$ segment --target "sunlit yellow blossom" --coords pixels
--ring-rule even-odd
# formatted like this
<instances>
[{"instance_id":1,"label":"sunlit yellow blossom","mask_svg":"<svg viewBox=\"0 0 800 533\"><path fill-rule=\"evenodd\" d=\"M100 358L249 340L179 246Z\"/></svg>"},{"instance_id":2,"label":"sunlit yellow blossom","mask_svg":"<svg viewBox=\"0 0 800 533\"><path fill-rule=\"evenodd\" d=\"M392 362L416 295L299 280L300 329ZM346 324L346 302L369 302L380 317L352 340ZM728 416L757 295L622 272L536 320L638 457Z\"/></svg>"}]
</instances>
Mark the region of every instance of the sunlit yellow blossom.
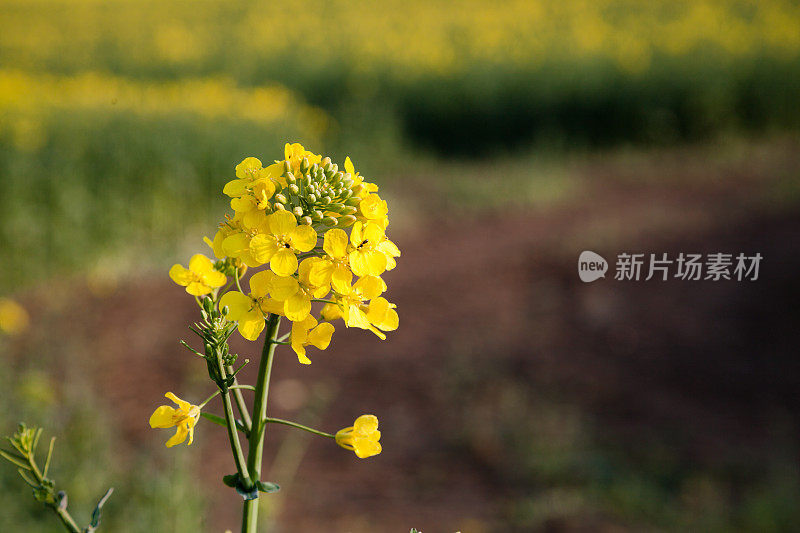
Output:
<instances>
[{"instance_id":1,"label":"sunlit yellow blossom","mask_svg":"<svg viewBox=\"0 0 800 533\"><path fill-rule=\"evenodd\" d=\"M0 298L0 332L10 335L15 335L21 333L27 329L30 321L27 311L15 301L7 298Z\"/></svg>"},{"instance_id":2,"label":"sunlit yellow blossom","mask_svg":"<svg viewBox=\"0 0 800 533\"><path fill-rule=\"evenodd\" d=\"M326 256L315 262L310 272L310 281L317 286L332 285L335 291L345 294L349 293L352 282L353 274L349 266L348 243L348 237L345 231L337 228L325 232L323 246Z\"/></svg>"},{"instance_id":3,"label":"sunlit yellow blossom","mask_svg":"<svg viewBox=\"0 0 800 533\"><path fill-rule=\"evenodd\" d=\"M388 206L385 200L381 199L377 194L369 194L363 197L359 205L360 213L364 220L376 223L382 228L385 229L388 225Z\"/></svg>"},{"instance_id":4,"label":"sunlit yellow blossom","mask_svg":"<svg viewBox=\"0 0 800 533\"><path fill-rule=\"evenodd\" d=\"M335 440L338 445L346 449L354 451L357 457L362 459L380 454L382 450L381 444L379 442L381 434L377 427L379 423L376 416L364 414L358 417L355 421L353 426L341 429L335 434Z\"/></svg>"},{"instance_id":5,"label":"sunlit yellow blossom","mask_svg":"<svg viewBox=\"0 0 800 533\"><path fill-rule=\"evenodd\" d=\"M298 226L295 216L287 211L278 211L266 217L270 233L262 233L255 235L249 243L249 250L255 260L262 264L268 261L273 272L280 276L290 276L296 272L298 265L296 253L311 251L317 244L317 232L309 226L303 225Z\"/></svg>"},{"instance_id":6,"label":"sunlit yellow blossom","mask_svg":"<svg viewBox=\"0 0 800 533\"><path fill-rule=\"evenodd\" d=\"M353 285L351 291L345 295L338 296L336 300L340 310L341 316L347 327L356 327L371 331L384 341L387 336L380 330L389 331L396 329L399 321L393 304L377 300L386 289L386 285L380 277L374 276L363 276ZM376 301L376 305L370 315L370 300ZM335 315L329 311L328 316Z\"/></svg>"},{"instance_id":7,"label":"sunlit yellow blossom","mask_svg":"<svg viewBox=\"0 0 800 533\"><path fill-rule=\"evenodd\" d=\"M359 221L354 224L350 238L353 248L349 255L350 266L355 274L361 276L369 275L377 276L388 270L393 269L396 265L394 258L400 256L400 251L394 243L386 238L383 228L375 223L370 222L363 224Z\"/></svg>"},{"instance_id":8,"label":"sunlit yellow blossom","mask_svg":"<svg viewBox=\"0 0 800 533\"><path fill-rule=\"evenodd\" d=\"M290 276L277 276L273 279L270 291L271 296L275 299L283 302L283 311L286 317L293 321L302 321L308 316L311 310L311 299L324 297L330 289L326 286L320 287L310 282L310 272L319 258L307 258L300 264L298 278Z\"/></svg>"},{"instance_id":9,"label":"sunlit yellow blossom","mask_svg":"<svg viewBox=\"0 0 800 533\"><path fill-rule=\"evenodd\" d=\"M307 158L310 164L321 163L322 157L316 154L305 149L301 143L294 143L292 144L286 143L285 148L285 160L291 164L292 168L296 170L300 168L300 165L303 158Z\"/></svg>"},{"instance_id":10,"label":"sunlit yellow blossom","mask_svg":"<svg viewBox=\"0 0 800 533\"><path fill-rule=\"evenodd\" d=\"M315 346L321 350L325 350L329 346L334 329L333 325L327 322L318 325L317 321L313 316L309 315L303 320L293 322L290 336L291 346L297 355L301 364L310 364L311 360L306 355L306 346L311 345Z\"/></svg>"},{"instance_id":11,"label":"sunlit yellow blossom","mask_svg":"<svg viewBox=\"0 0 800 533\"><path fill-rule=\"evenodd\" d=\"M171 392L167 392L165 396L179 406L177 409L167 405L163 405L158 407L151 416L149 422L151 428L164 428L177 427L176 434L165 443L168 448L184 442L188 438L187 445L191 445L193 441L193 431L201 412L200 407L191 404L179 398Z\"/></svg>"},{"instance_id":12,"label":"sunlit yellow blossom","mask_svg":"<svg viewBox=\"0 0 800 533\"><path fill-rule=\"evenodd\" d=\"M227 319L237 322L237 327L241 335L248 340L256 340L264 328L265 324L265 313L271 313L282 314L283 303L268 297L270 291L273 285L273 280L277 277L272 271L261 271L253 275L250 279L250 293L246 295L237 291L229 291L220 298L219 309L228 308Z\"/></svg>"},{"instance_id":13,"label":"sunlit yellow blossom","mask_svg":"<svg viewBox=\"0 0 800 533\"><path fill-rule=\"evenodd\" d=\"M195 254L190 260L188 269L179 264L173 265L169 272L170 278L179 285L185 286L188 293L197 296L201 296L212 292L214 288L222 287L225 284L227 279L225 275L215 270L213 262L208 258L201 254Z\"/></svg>"}]
</instances>

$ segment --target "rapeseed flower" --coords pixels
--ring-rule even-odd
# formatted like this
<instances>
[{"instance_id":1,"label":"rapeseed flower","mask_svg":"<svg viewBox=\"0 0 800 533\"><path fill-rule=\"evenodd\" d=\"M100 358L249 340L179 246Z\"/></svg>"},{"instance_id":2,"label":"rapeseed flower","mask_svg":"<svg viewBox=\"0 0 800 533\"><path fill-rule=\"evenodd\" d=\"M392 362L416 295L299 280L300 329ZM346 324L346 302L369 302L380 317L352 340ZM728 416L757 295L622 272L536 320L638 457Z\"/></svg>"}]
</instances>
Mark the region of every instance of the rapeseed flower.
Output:
<instances>
[{"instance_id":1,"label":"rapeseed flower","mask_svg":"<svg viewBox=\"0 0 800 533\"><path fill-rule=\"evenodd\" d=\"M261 271L253 275L250 279L250 292L247 296L241 292L235 291L228 292L221 297L219 303L219 309L228 308L227 319L237 322L237 328L244 339L255 341L265 327L265 314L270 313L282 314L283 303L268 297L273 287L273 282L276 277L272 271Z\"/></svg>"},{"instance_id":2,"label":"rapeseed flower","mask_svg":"<svg viewBox=\"0 0 800 533\"><path fill-rule=\"evenodd\" d=\"M377 427L379 423L376 416L364 414L358 417L355 421L353 426L341 429L335 435L335 440L338 445L346 449L354 451L357 457L362 459L380 454L382 450L381 444L379 442L381 434Z\"/></svg>"},{"instance_id":3,"label":"rapeseed flower","mask_svg":"<svg viewBox=\"0 0 800 533\"><path fill-rule=\"evenodd\" d=\"M293 322L292 325L290 338L291 346L297 355L300 363L309 365L311 361L306 355L306 346L312 345L321 350L325 350L329 346L334 329L333 325L327 322L319 323L313 316L309 315L303 320Z\"/></svg>"},{"instance_id":4,"label":"rapeseed flower","mask_svg":"<svg viewBox=\"0 0 800 533\"><path fill-rule=\"evenodd\" d=\"M314 285L321 286L332 285L336 292L347 294L351 287L353 275L349 265L348 240L347 232L337 228L327 231L324 236L323 249L327 255L315 262L310 271L310 280Z\"/></svg>"},{"instance_id":5,"label":"rapeseed flower","mask_svg":"<svg viewBox=\"0 0 800 533\"><path fill-rule=\"evenodd\" d=\"M364 276L368 275L377 276L381 275L384 271L393 269L396 265L394 258L400 256L400 251L394 243L386 238L384 230L380 225L373 222L363 224L359 221L354 224L350 237L353 248L349 253L349 260L353 273L359 276Z\"/></svg>"},{"instance_id":6,"label":"rapeseed flower","mask_svg":"<svg viewBox=\"0 0 800 533\"><path fill-rule=\"evenodd\" d=\"M193 441L193 434L194 428L200 416L201 410L199 406L193 405L179 398L171 392L167 392L165 396L178 405L177 409L167 405L163 405L158 407L151 416L149 422L151 428L164 428L177 427L176 434L165 443L168 448L182 443L188 438L187 445L191 445Z\"/></svg>"},{"instance_id":7,"label":"rapeseed flower","mask_svg":"<svg viewBox=\"0 0 800 533\"><path fill-rule=\"evenodd\" d=\"M271 270L279 276L289 276L295 273L298 267L298 261L296 253L308 252L316 246L317 240L317 233L311 226L305 225L298 226L295 215L286 211L278 211L266 217L269 228L269 233L260 233L254 236L249 243L249 250L253 258L261 264L269 262Z\"/></svg>"},{"instance_id":8,"label":"rapeseed flower","mask_svg":"<svg viewBox=\"0 0 800 533\"><path fill-rule=\"evenodd\" d=\"M208 258L201 254L195 254L190 260L188 269L179 264L173 265L169 271L169 275L172 280L179 285L186 287L186 292L195 296L201 296L210 293L216 288L222 287L226 283L227 279L225 275L215 270L213 262Z\"/></svg>"}]
</instances>

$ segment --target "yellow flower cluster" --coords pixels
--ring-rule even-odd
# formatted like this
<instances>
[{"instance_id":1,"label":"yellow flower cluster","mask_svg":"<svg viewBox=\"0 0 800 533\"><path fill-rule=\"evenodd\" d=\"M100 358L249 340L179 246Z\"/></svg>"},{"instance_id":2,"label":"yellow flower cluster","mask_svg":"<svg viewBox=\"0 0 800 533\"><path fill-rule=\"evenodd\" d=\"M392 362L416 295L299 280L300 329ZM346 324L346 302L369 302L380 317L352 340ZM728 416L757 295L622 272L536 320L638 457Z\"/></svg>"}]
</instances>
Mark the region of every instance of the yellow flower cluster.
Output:
<instances>
[{"instance_id":1,"label":"yellow flower cluster","mask_svg":"<svg viewBox=\"0 0 800 533\"><path fill-rule=\"evenodd\" d=\"M266 166L256 157L248 157L235 167L235 178L224 186L223 193L229 197L233 214L226 216L213 240L207 240L219 262L215 263L201 255L193 256L188 269L176 264L170 271L171 278L196 296L212 293L225 284L221 269L230 264L261 270L251 276L247 293L237 280L237 289L226 293L219 299L219 309L227 308L227 318L236 322L241 336L254 341L264 329L266 314L278 314L292 321L290 344L302 364L310 364L305 348L311 345L323 350L329 345L334 330L333 321L342 319L345 326L366 329L385 339L384 332L395 330L399 322L395 306L382 296L387 287L380 275L394 268L401 251L385 234L389 222L387 202L379 196L377 185L365 181L348 157L341 169L329 159L313 153L296 143L286 144L283 159ZM318 320L311 314L314 301L324 303Z\"/></svg>"}]
</instances>

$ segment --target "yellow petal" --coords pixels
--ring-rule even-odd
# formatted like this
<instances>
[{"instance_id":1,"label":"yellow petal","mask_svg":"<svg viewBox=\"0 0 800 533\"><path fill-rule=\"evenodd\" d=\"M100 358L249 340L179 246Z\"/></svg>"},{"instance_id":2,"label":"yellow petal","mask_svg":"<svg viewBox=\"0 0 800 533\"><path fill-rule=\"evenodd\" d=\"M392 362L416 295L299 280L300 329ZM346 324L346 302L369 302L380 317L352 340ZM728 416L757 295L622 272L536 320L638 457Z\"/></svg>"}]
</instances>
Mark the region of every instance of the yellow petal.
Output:
<instances>
[{"instance_id":1,"label":"yellow petal","mask_svg":"<svg viewBox=\"0 0 800 533\"><path fill-rule=\"evenodd\" d=\"M370 265L366 253L360 250L353 250L349 255L349 263L353 273L359 276L365 276L370 274Z\"/></svg>"},{"instance_id":2,"label":"yellow petal","mask_svg":"<svg viewBox=\"0 0 800 533\"><path fill-rule=\"evenodd\" d=\"M298 265L297 258L291 249L281 248L270 259L270 269L279 276L290 276L296 272Z\"/></svg>"},{"instance_id":3,"label":"yellow petal","mask_svg":"<svg viewBox=\"0 0 800 533\"><path fill-rule=\"evenodd\" d=\"M187 286L193 279L193 274L186 268L179 264L175 264L170 268L169 275L172 280L177 284L183 286Z\"/></svg>"},{"instance_id":4,"label":"yellow petal","mask_svg":"<svg viewBox=\"0 0 800 533\"><path fill-rule=\"evenodd\" d=\"M357 281L353 286L353 292L357 293L362 300L371 300L380 296L384 291L386 287L382 279L376 276L364 276Z\"/></svg>"},{"instance_id":5,"label":"yellow petal","mask_svg":"<svg viewBox=\"0 0 800 533\"><path fill-rule=\"evenodd\" d=\"M216 271L212 271L203 275L203 283L211 287L220 287L226 284L227 278L223 273Z\"/></svg>"},{"instance_id":6,"label":"yellow petal","mask_svg":"<svg viewBox=\"0 0 800 533\"><path fill-rule=\"evenodd\" d=\"M222 250L224 251L225 255L236 258L241 257L244 253L249 251L249 246L251 238L247 235L239 232L240 233L235 233L224 238L222 242Z\"/></svg>"},{"instance_id":7,"label":"yellow petal","mask_svg":"<svg viewBox=\"0 0 800 533\"><path fill-rule=\"evenodd\" d=\"M380 454L382 450L381 444L367 439L354 439L354 451L357 457L362 458L360 459L371 457Z\"/></svg>"},{"instance_id":8,"label":"yellow petal","mask_svg":"<svg viewBox=\"0 0 800 533\"><path fill-rule=\"evenodd\" d=\"M236 166L235 170L237 178L248 178L252 177L254 171L256 171L262 168L262 162L258 159L254 157L247 157L240 163Z\"/></svg>"},{"instance_id":9,"label":"yellow petal","mask_svg":"<svg viewBox=\"0 0 800 533\"><path fill-rule=\"evenodd\" d=\"M288 276L274 276L271 280L269 291L272 298L282 301L287 299L299 291L299 284L295 278Z\"/></svg>"},{"instance_id":10,"label":"yellow petal","mask_svg":"<svg viewBox=\"0 0 800 533\"><path fill-rule=\"evenodd\" d=\"M314 263L311 268L309 274L309 280L311 285L319 287L330 283L335 268L333 262L326 260L321 260Z\"/></svg>"},{"instance_id":11,"label":"yellow petal","mask_svg":"<svg viewBox=\"0 0 800 533\"><path fill-rule=\"evenodd\" d=\"M249 312L253 306L253 302L251 298L238 291L229 291L220 298L219 305L220 310L228 306L228 313L227 318L231 321L237 321L244 317Z\"/></svg>"},{"instance_id":12,"label":"yellow petal","mask_svg":"<svg viewBox=\"0 0 800 533\"><path fill-rule=\"evenodd\" d=\"M260 299L264 297L268 294L274 278L275 278L275 274L268 270L263 270L256 273L251 277L249 282L251 295L254 298Z\"/></svg>"},{"instance_id":13,"label":"yellow petal","mask_svg":"<svg viewBox=\"0 0 800 533\"><path fill-rule=\"evenodd\" d=\"M361 245L364 239L362 232L363 225L361 221L356 221L352 228L350 238L353 245L357 246Z\"/></svg>"},{"instance_id":14,"label":"yellow petal","mask_svg":"<svg viewBox=\"0 0 800 533\"><path fill-rule=\"evenodd\" d=\"M321 316L328 321L332 321L337 319L342 318L342 313L340 308L338 305L329 303L324 305L321 312Z\"/></svg>"},{"instance_id":15,"label":"yellow petal","mask_svg":"<svg viewBox=\"0 0 800 533\"><path fill-rule=\"evenodd\" d=\"M305 365L311 364L311 360L306 356L305 346L301 343L293 340L291 344L292 349L294 350L298 358L298 361L302 364L307 364Z\"/></svg>"},{"instance_id":16,"label":"yellow petal","mask_svg":"<svg viewBox=\"0 0 800 533\"><path fill-rule=\"evenodd\" d=\"M345 172L351 174L354 178L355 174L355 171L354 166L349 156L347 156L344 163Z\"/></svg>"},{"instance_id":17,"label":"yellow petal","mask_svg":"<svg viewBox=\"0 0 800 533\"><path fill-rule=\"evenodd\" d=\"M313 345L321 350L325 350L329 345L335 329L332 324L325 322L312 329L309 333L308 338L308 343Z\"/></svg>"},{"instance_id":18,"label":"yellow petal","mask_svg":"<svg viewBox=\"0 0 800 533\"><path fill-rule=\"evenodd\" d=\"M287 211L277 211L267 216L270 232L274 235L278 236L290 233L297 225L295 215Z\"/></svg>"},{"instance_id":19,"label":"yellow petal","mask_svg":"<svg viewBox=\"0 0 800 533\"><path fill-rule=\"evenodd\" d=\"M355 421L353 427L356 432L363 432L370 433L378 429L379 422L377 416L369 414L365 414L358 417Z\"/></svg>"},{"instance_id":20,"label":"yellow petal","mask_svg":"<svg viewBox=\"0 0 800 533\"><path fill-rule=\"evenodd\" d=\"M316 246L317 240L317 234L315 230L309 226L305 225L301 225L296 227L289 232L289 237L292 247L296 250L302 252L308 252Z\"/></svg>"},{"instance_id":21,"label":"yellow petal","mask_svg":"<svg viewBox=\"0 0 800 533\"><path fill-rule=\"evenodd\" d=\"M175 435L169 439L166 443L166 447L172 447L179 444L183 443L186 439L188 435L188 429L182 424L177 426L177 430Z\"/></svg>"},{"instance_id":22,"label":"yellow petal","mask_svg":"<svg viewBox=\"0 0 800 533\"><path fill-rule=\"evenodd\" d=\"M328 255L334 258L341 258L345 257L347 253L348 237L345 231L337 228L327 231L324 236L323 249Z\"/></svg>"},{"instance_id":23,"label":"yellow petal","mask_svg":"<svg viewBox=\"0 0 800 533\"><path fill-rule=\"evenodd\" d=\"M188 412L191 409L192 405L188 402L179 398L172 392L168 392L164 394L166 397L178 405L180 410Z\"/></svg>"},{"instance_id":24,"label":"yellow petal","mask_svg":"<svg viewBox=\"0 0 800 533\"><path fill-rule=\"evenodd\" d=\"M385 237L384 230L378 225L372 222L368 222L364 227L363 234L363 238L367 240L374 245L376 245L382 241Z\"/></svg>"},{"instance_id":25,"label":"yellow petal","mask_svg":"<svg viewBox=\"0 0 800 533\"><path fill-rule=\"evenodd\" d=\"M175 408L165 405L163 405L158 407L150 417L149 422L151 428L166 428L174 426L173 417L176 412Z\"/></svg>"},{"instance_id":26,"label":"yellow petal","mask_svg":"<svg viewBox=\"0 0 800 533\"><path fill-rule=\"evenodd\" d=\"M238 323L238 329L241 335L246 339L252 341L256 340L265 326L265 319L260 310L261 309L253 309L242 316Z\"/></svg>"},{"instance_id":27,"label":"yellow petal","mask_svg":"<svg viewBox=\"0 0 800 533\"><path fill-rule=\"evenodd\" d=\"M384 272L385 272L387 265L387 258L382 252L375 250L371 250L364 253L368 267L368 274L374 276L378 276Z\"/></svg>"},{"instance_id":28,"label":"yellow petal","mask_svg":"<svg viewBox=\"0 0 800 533\"><path fill-rule=\"evenodd\" d=\"M286 317L293 321L302 321L309 315L311 308L311 303L309 298L301 291L286 300L284 303L284 310Z\"/></svg>"},{"instance_id":29,"label":"yellow petal","mask_svg":"<svg viewBox=\"0 0 800 533\"><path fill-rule=\"evenodd\" d=\"M271 235L258 234L251 239L249 243L249 249L250 253L255 260L262 264L270 260L278 250L278 245L275 237Z\"/></svg>"},{"instance_id":30,"label":"yellow petal","mask_svg":"<svg viewBox=\"0 0 800 533\"><path fill-rule=\"evenodd\" d=\"M350 270L345 267L336 267L332 274L331 280L334 290L341 294L350 294L353 274Z\"/></svg>"},{"instance_id":31,"label":"yellow petal","mask_svg":"<svg viewBox=\"0 0 800 533\"><path fill-rule=\"evenodd\" d=\"M205 284L197 281L192 281L186 288L186 292L192 295L197 296L201 296L210 293L212 290L212 288Z\"/></svg>"},{"instance_id":32,"label":"yellow petal","mask_svg":"<svg viewBox=\"0 0 800 533\"><path fill-rule=\"evenodd\" d=\"M247 188L248 180L239 179L235 179L227 183L223 188L223 193L230 197L239 197L243 195L247 192Z\"/></svg>"}]
</instances>

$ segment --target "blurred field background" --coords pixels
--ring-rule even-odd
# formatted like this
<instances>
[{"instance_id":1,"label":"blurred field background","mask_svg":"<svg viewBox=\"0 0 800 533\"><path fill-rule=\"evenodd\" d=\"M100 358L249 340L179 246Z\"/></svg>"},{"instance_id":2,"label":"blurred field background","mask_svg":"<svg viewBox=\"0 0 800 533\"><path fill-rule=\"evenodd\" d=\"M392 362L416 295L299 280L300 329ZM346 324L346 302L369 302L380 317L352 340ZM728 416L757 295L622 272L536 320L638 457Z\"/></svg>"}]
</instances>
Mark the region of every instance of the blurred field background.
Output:
<instances>
[{"instance_id":1,"label":"blurred field background","mask_svg":"<svg viewBox=\"0 0 800 533\"><path fill-rule=\"evenodd\" d=\"M800 520L796 275L800 253L800 4L790 1L404 1L369 2L169 0L0 0L0 293L18 300L32 317L26 332L0 335L5 370L0 378L0 422L7 433L21 419L58 435L55 475L70 494L70 506L87 512L110 483L118 487L107 510L108 531L220 531L237 528L238 498L218 482L231 469L223 435L201 425L196 446L164 450L161 433L147 429L146 420L166 390L196 401L208 395L201 367L176 343L194 317L191 300L165 276L170 265L199 250L227 205L220 189L243 157L279 158L285 141L298 141L341 162L349 154L361 172L379 183L392 211L391 235L404 251L398 269L387 276L402 327L384 343L344 330L308 369L289 358L277 362L273 412L334 429L348 425L353 413L376 412L384 429L384 454L363 463L325 444L275 429L268 452L286 466L269 474L285 488L268 502L266 531L517 531L793 531ZM584 248L611 258L622 251L763 253L765 261L760 282L579 283L574 264ZM12 467L0 467L0 530L55 531L53 517L40 517Z\"/></svg>"}]
</instances>

